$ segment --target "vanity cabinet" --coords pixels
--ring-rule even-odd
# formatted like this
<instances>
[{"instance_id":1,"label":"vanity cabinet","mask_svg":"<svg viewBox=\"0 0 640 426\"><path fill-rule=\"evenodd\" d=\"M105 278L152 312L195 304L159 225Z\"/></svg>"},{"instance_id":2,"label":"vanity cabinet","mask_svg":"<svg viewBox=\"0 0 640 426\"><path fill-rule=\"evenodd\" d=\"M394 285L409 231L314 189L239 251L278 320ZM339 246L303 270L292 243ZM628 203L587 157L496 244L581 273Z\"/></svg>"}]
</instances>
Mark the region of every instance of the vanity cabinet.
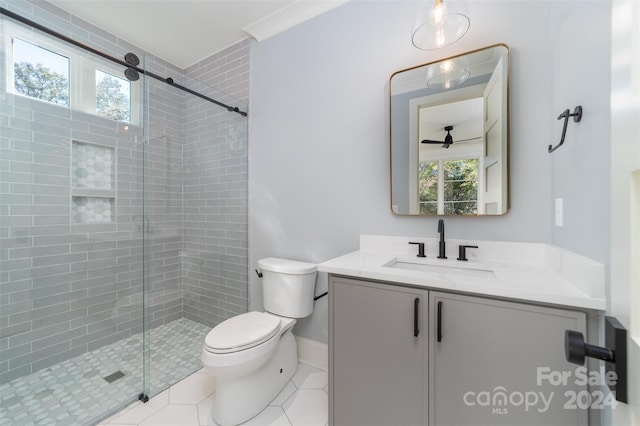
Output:
<instances>
[{"instance_id":1,"label":"vanity cabinet","mask_svg":"<svg viewBox=\"0 0 640 426\"><path fill-rule=\"evenodd\" d=\"M329 316L330 354L329 360L330 382L330 424L354 426L359 425L418 425L427 423L428 356L427 349L428 330L427 317L428 292L424 290L380 284L337 277L332 277L329 284L330 310Z\"/></svg>"},{"instance_id":2,"label":"vanity cabinet","mask_svg":"<svg viewBox=\"0 0 640 426\"><path fill-rule=\"evenodd\" d=\"M587 410L577 408L573 398L588 388L576 381L575 368L564 359L564 329L586 332L586 315L582 312L404 286L399 284L375 282L329 275L329 425L585 425L589 423ZM559 374L567 380L558 380Z\"/></svg>"},{"instance_id":3,"label":"vanity cabinet","mask_svg":"<svg viewBox=\"0 0 640 426\"><path fill-rule=\"evenodd\" d=\"M430 291L430 306L432 322L429 355L430 368L429 401L430 425L588 425L588 410L571 407L573 397L586 392L586 386L581 386L574 373L576 366L566 361L564 351L564 334L566 329L581 331L586 335L586 315L581 312L496 300L487 298ZM567 372L571 375L562 381L559 375Z\"/></svg>"}]
</instances>

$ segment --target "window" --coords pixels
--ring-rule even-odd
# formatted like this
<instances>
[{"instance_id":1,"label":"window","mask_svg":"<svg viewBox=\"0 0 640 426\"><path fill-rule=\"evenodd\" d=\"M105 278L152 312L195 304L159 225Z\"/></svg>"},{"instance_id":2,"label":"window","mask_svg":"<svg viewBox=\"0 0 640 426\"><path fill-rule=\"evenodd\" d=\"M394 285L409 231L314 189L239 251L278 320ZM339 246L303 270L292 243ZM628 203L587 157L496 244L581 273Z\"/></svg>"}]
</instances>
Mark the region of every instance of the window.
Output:
<instances>
[{"instance_id":1,"label":"window","mask_svg":"<svg viewBox=\"0 0 640 426\"><path fill-rule=\"evenodd\" d=\"M69 107L69 58L20 39L13 38L13 60L14 84L15 92L26 96Z\"/></svg>"},{"instance_id":2,"label":"window","mask_svg":"<svg viewBox=\"0 0 640 426\"><path fill-rule=\"evenodd\" d=\"M129 122L131 114L131 104L130 100L131 86L130 81L96 69L95 82L96 80L96 114L115 120Z\"/></svg>"},{"instance_id":3,"label":"window","mask_svg":"<svg viewBox=\"0 0 640 426\"><path fill-rule=\"evenodd\" d=\"M475 158L465 158L467 159L442 160L419 164L418 183L420 214L477 214L478 204L478 170L479 160Z\"/></svg>"},{"instance_id":4,"label":"window","mask_svg":"<svg viewBox=\"0 0 640 426\"><path fill-rule=\"evenodd\" d=\"M16 24L4 22L5 40L7 40L7 91L13 93L67 107L75 110L97 115L114 120L136 124L140 124L142 84L133 84L123 77L123 67L97 57L49 36L22 27Z\"/></svg>"}]
</instances>

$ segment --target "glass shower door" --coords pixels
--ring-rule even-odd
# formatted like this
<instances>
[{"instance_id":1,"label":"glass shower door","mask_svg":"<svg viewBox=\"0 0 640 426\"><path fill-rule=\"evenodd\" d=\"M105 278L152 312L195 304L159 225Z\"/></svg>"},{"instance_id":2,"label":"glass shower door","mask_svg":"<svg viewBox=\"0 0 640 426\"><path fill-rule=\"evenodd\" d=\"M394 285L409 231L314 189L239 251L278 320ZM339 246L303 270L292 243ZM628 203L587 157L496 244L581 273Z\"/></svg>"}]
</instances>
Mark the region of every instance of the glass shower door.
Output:
<instances>
[{"instance_id":1,"label":"glass shower door","mask_svg":"<svg viewBox=\"0 0 640 426\"><path fill-rule=\"evenodd\" d=\"M145 345L145 358L144 392L151 398L201 368L200 353L206 334L211 328L185 318L184 305L184 268L189 266L188 252L185 248L184 241L184 230L184 211L190 208L189 201L184 199L184 179L191 179L183 163L184 137L186 130L184 119L185 92L154 78L147 77L147 87L154 97L145 104L145 120L144 177L144 257ZM155 63L147 63L147 69L152 73L167 72L154 69ZM203 229L195 231L202 234L208 232Z\"/></svg>"},{"instance_id":2,"label":"glass shower door","mask_svg":"<svg viewBox=\"0 0 640 426\"><path fill-rule=\"evenodd\" d=\"M206 335L214 326L231 317L247 311L248 253L247 210L248 174L247 151L247 118L196 95L188 94L174 86L150 78L149 126L145 128L149 136L145 172L145 215L148 221L146 244L149 253L146 278L150 355L150 397L202 368L200 357ZM175 81L202 95L246 110L246 105L197 80L182 76ZM155 72L154 63L147 63L147 70ZM180 104L180 109L166 107Z\"/></svg>"}]
</instances>

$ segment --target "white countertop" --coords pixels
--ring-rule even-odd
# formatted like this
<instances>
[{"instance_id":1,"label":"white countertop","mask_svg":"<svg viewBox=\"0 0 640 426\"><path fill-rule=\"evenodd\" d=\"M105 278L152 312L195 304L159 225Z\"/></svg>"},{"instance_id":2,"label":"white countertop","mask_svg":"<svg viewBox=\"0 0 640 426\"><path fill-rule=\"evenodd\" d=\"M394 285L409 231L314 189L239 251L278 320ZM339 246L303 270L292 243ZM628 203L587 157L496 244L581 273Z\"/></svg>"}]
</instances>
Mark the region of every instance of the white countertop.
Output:
<instances>
[{"instance_id":1,"label":"white countertop","mask_svg":"<svg viewBox=\"0 0 640 426\"><path fill-rule=\"evenodd\" d=\"M437 290L445 290L566 306L599 310L605 310L604 279L604 265L587 258L549 244L459 240L447 240L447 260L436 259L438 239L363 235L360 239L360 250L329 260L318 265L318 271L358 278L386 281ZM397 261L419 264L435 265L434 271L402 269L388 266ZM459 244L478 245L479 249L467 249L468 262L457 261ZM417 246L408 244L409 241L425 242L427 258L416 258Z\"/></svg>"}]
</instances>

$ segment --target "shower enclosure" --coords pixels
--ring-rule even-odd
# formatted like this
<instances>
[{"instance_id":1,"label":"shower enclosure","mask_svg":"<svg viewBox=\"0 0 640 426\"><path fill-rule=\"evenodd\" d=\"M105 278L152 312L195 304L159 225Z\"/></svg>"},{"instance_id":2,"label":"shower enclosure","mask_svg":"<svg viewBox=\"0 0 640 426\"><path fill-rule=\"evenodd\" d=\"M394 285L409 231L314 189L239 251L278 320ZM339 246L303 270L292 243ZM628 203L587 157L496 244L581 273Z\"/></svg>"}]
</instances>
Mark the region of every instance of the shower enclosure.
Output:
<instances>
[{"instance_id":1,"label":"shower enclosure","mask_svg":"<svg viewBox=\"0 0 640 426\"><path fill-rule=\"evenodd\" d=\"M245 104L198 81L197 77L211 75L211 67L197 66L182 71L154 57L140 54L141 64L128 67L112 61L3 14L0 21L0 100L0 424L91 424L139 398L145 400L200 368L200 352L205 334L224 319L247 311L247 124ZM41 2L18 0L1 2L0 6L88 46L100 45L99 51L122 60L132 47L77 19ZM149 77L170 75L174 81Z\"/></svg>"}]
</instances>

